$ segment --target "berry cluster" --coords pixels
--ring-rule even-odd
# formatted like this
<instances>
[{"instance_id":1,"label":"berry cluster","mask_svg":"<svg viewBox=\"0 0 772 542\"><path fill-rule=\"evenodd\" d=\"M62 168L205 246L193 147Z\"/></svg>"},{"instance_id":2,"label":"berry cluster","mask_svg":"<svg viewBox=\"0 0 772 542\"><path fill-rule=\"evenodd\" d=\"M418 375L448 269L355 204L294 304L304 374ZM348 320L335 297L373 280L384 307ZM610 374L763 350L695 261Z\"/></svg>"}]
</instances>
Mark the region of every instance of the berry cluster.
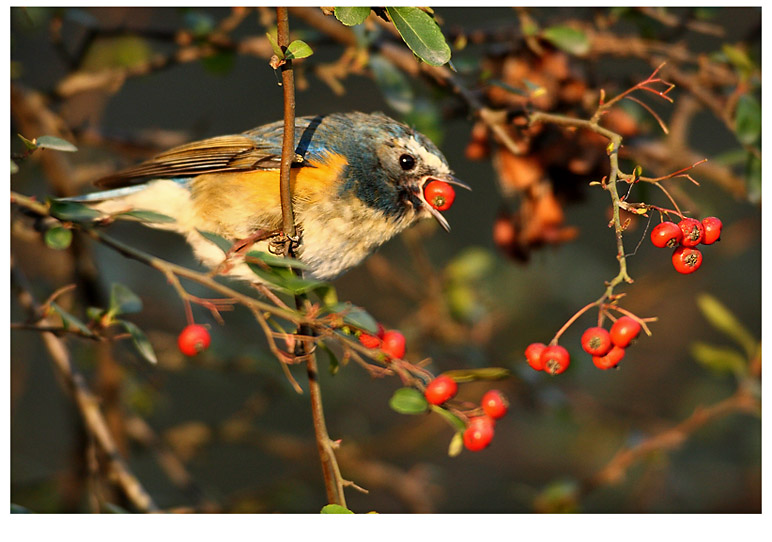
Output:
<instances>
[{"instance_id":1,"label":"berry cluster","mask_svg":"<svg viewBox=\"0 0 772 542\"><path fill-rule=\"evenodd\" d=\"M604 370L616 367L625 355L625 350L641 332L641 324L636 320L627 316L622 316L612 325L610 331L600 327L590 327L582 335L581 342L583 350L591 355L595 366ZM547 346L542 343L532 343L525 350L526 361L534 370L547 372L552 375L560 374L566 370L570 363L570 355L564 347L557 345Z\"/></svg>"},{"instance_id":2,"label":"berry cluster","mask_svg":"<svg viewBox=\"0 0 772 542\"><path fill-rule=\"evenodd\" d=\"M479 451L487 447L493 439L495 422L507 413L509 405L503 394L497 390L490 390L482 396L481 407L484 414L471 417L463 434L464 446L471 451ZM431 404L438 406L443 404L454 397L458 390L458 383L447 375L441 375L430 382L424 392L425 399Z\"/></svg>"},{"instance_id":3,"label":"berry cluster","mask_svg":"<svg viewBox=\"0 0 772 542\"><path fill-rule=\"evenodd\" d=\"M721 220L715 217L707 217L701 221L688 217L683 219L677 224L667 221L661 223L654 228L651 233L651 240L654 245L661 248L667 247L675 249L672 255L672 262L674 267L679 273L688 274L695 272L702 264L702 252L695 247L700 244L707 245L713 244L720 239L722 224Z\"/></svg>"},{"instance_id":4,"label":"berry cluster","mask_svg":"<svg viewBox=\"0 0 772 542\"><path fill-rule=\"evenodd\" d=\"M379 322L376 336L363 332L359 336L359 340L362 345L370 349L380 349L390 357L400 359L404 357L406 350L406 340L403 334L396 330L386 330Z\"/></svg>"}]
</instances>

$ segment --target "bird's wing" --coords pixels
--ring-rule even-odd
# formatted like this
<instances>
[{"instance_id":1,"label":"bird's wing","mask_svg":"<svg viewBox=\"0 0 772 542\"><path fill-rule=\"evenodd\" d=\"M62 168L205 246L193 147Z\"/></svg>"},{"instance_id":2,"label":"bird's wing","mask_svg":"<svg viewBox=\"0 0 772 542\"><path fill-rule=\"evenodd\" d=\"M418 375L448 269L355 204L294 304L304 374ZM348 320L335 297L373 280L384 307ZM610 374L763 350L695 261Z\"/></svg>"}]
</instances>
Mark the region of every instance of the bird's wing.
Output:
<instances>
[{"instance_id":1,"label":"bird's wing","mask_svg":"<svg viewBox=\"0 0 772 542\"><path fill-rule=\"evenodd\" d=\"M113 188L139 184L151 178L178 178L218 172L245 171L260 169L272 169L278 167L280 160L280 149L277 156L276 146L245 135L229 135L211 138L176 147L160 154L149 160L98 180L95 184L103 188Z\"/></svg>"}]
</instances>

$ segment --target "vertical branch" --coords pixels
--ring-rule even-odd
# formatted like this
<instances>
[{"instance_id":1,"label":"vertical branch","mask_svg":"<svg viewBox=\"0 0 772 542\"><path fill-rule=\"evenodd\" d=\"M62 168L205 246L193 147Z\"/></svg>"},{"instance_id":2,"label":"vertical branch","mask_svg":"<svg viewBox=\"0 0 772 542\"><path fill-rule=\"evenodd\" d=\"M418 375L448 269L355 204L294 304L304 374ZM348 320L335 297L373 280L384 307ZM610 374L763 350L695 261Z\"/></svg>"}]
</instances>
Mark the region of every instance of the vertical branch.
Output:
<instances>
[{"instance_id":1,"label":"vertical branch","mask_svg":"<svg viewBox=\"0 0 772 542\"><path fill-rule=\"evenodd\" d=\"M344 482L340 474L333 448L333 444L328 434L323 410L321 390L318 379L318 368L315 354L309 351L308 341L302 341L299 354L309 352L306 363L313 423L321 463L328 502L346 506L343 488ZM280 183L283 230L288 238L284 256L293 257L293 244L296 234L292 204L291 181L291 168L295 153L295 108L294 77L291 60L287 60L281 67L284 103L284 127L280 175ZM286 7L277 7L277 43L284 52L289 44L289 34L288 13ZM304 305L305 296L296 295L295 300L298 310ZM298 332L302 335L309 336L312 332L307 326L301 325Z\"/></svg>"}]
</instances>

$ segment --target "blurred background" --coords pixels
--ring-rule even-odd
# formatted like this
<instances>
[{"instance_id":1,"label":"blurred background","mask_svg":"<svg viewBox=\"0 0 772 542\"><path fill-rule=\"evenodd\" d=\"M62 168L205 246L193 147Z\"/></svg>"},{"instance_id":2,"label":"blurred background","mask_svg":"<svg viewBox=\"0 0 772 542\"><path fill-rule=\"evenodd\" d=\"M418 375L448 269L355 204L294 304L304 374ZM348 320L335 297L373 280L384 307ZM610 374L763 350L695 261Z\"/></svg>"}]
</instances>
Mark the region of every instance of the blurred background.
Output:
<instances>
[{"instance_id":1,"label":"blurred background","mask_svg":"<svg viewBox=\"0 0 772 542\"><path fill-rule=\"evenodd\" d=\"M452 48L455 76L483 105L506 113L506 130L528 149L523 158L509 153L470 112L469 103L431 77L398 62L409 50L375 14L352 31L316 8L291 8L289 28L315 50L310 58L296 62L298 116L356 110L381 111L414 125L438 143L458 177L472 186L447 213L450 235L426 221L390 242L364 263L334 282L339 298L366 308L379 321L406 334L409 361L431 358L430 371L497 366L512 371L505 381L462 384L459 397L475 402L491 386L503 390L512 405L488 450L447 457L452 430L438 415L406 416L389 409L389 397L401 385L398 378L373 378L357 364L344 365L333 377L320 356L327 426L333 439L343 439L338 458L344 476L370 491L347 490L348 507L357 512L761 512L761 410L737 407L731 398L760 391L761 290L760 8L529 9L444 7L434 11ZM88 306L106 306L113 283L124 284L143 301L143 311L126 317L144 330L159 358L157 367L144 362L128 340L106 343L65 335L75 365L98 396L116 442L138 479L162 510L315 513L326 503L307 396L294 393L248 310L224 313L225 326L194 305L195 321L211 325L212 348L192 359L178 352L175 337L186 324L182 302L162 275L78 234L67 251L48 247L30 219L14 211L11 226L12 265L25 276L38 303L68 283L78 285L56 302L85 322ZM268 60L272 52L265 33L276 27L273 8L12 8L11 13L11 152L24 153L24 138L53 135L75 143L77 153L35 152L10 178L13 191L40 198L86 192L94 179L185 141L247 130L282 117L282 90ZM676 84L672 105L647 92L635 94L670 126L668 136L641 104L626 100L607 120L625 139L623 170L642 164L645 176L662 176L708 158L708 162L688 172L701 186L680 177L663 182L682 208L697 217L718 216L724 224L721 242L705 248L702 268L688 277L674 272L669 251L652 247L647 234L660 217L633 217L623 237L633 284L620 287L622 306L642 317L657 317L616 370L598 371L579 345L580 335L598 316L591 310L560 338L573 357L569 371L553 378L527 366L522 351L532 342L547 342L576 311L599 297L618 269L608 193L588 183L609 173L603 139L549 126L526 138L517 126L525 107L589 119L602 87L610 97L643 80L667 60L660 77ZM37 512L86 512L131 507L105 476L70 395L52 367L38 331L11 330L11 502ZM200 270L181 237L119 221L109 227L110 234L148 253ZM635 185L629 199L670 208L667 198L653 187ZM12 324L28 319L13 287L9 312ZM305 388L303 367L292 367L294 375ZM213 296L193 285L192 294Z\"/></svg>"}]
</instances>

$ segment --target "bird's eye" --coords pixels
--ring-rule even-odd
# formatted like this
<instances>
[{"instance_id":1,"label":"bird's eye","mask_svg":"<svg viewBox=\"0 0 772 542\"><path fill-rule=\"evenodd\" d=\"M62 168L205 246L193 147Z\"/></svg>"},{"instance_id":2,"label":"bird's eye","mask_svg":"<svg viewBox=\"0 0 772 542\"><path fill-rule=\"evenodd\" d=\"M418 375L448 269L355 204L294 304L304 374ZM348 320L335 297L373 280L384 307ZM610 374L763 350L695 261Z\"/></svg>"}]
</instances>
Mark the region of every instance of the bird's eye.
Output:
<instances>
[{"instance_id":1,"label":"bird's eye","mask_svg":"<svg viewBox=\"0 0 772 542\"><path fill-rule=\"evenodd\" d=\"M404 154L400 156L399 161L401 168L406 171L412 170L415 166L415 158L408 154Z\"/></svg>"}]
</instances>

